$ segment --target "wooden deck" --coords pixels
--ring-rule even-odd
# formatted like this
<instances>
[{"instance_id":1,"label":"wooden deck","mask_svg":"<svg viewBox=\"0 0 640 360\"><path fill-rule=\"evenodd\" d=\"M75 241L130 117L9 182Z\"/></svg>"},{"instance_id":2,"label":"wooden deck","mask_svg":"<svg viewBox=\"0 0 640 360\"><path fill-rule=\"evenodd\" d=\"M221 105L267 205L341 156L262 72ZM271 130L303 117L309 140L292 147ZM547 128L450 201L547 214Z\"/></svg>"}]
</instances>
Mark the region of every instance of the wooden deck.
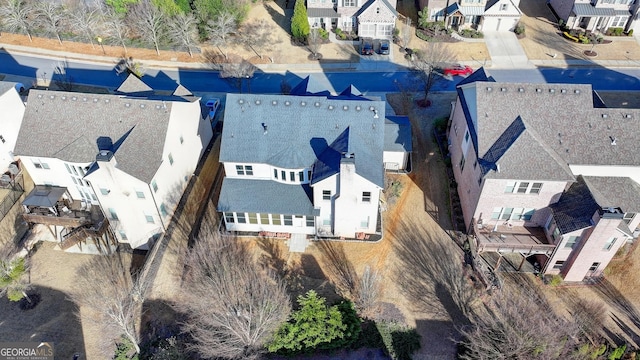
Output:
<instances>
[{"instance_id":1,"label":"wooden deck","mask_svg":"<svg viewBox=\"0 0 640 360\"><path fill-rule=\"evenodd\" d=\"M496 226L498 227L488 228L476 229L477 253L488 252L497 252L504 253L515 252L528 255L539 254L551 255L555 249L555 245L548 243L543 229L539 227L522 227Z\"/></svg>"}]
</instances>

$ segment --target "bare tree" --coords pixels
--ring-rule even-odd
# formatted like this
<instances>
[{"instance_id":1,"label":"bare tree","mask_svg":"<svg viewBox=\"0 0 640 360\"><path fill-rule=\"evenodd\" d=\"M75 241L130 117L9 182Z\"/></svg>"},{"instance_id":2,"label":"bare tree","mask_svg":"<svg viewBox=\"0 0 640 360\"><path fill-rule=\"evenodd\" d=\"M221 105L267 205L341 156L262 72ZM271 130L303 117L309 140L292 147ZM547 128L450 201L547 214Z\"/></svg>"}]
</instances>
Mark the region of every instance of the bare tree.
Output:
<instances>
[{"instance_id":1,"label":"bare tree","mask_svg":"<svg viewBox=\"0 0 640 360\"><path fill-rule=\"evenodd\" d=\"M411 25L412 21L411 17L407 17L402 30L402 47L404 48L408 48L410 41L412 37L413 29Z\"/></svg>"},{"instance_id":2,"label":"bare tree","mask_svg":"<svg viewBox=\"0 0 640 360\"><path fill-rule=\"evenodd\" d=\"M237 31L237 23L234 16L229 12L226 11L219 14L217 18L210 20L207 24L207 33L212 45L216 46L226 59L228 58L226 53L222 51L221 46L225 46L229 40L229 36L233 34Z\"/></svg>"},{"instance_id":3,"label":"bare tree","mask_svg":"<svg viewBox=\"0 0 640 360\"><path fill-rule=\"evenodd\" d=\"M62 5L55 2L47 1L36 2L35 9L37 22L44 31L56 37L60 44L62 44L61 33L66 25L65 11Z\"/></svg>"},{"instance_id":4,"label":"bare tree","mask_svg":"<svg viewBox=\"0 0 640 360\"><path fill-rule=\"evenodd\" d=\"M314 59L318 59L322 55L319 52L323 40L320 34L320 33L319 29L315 28L310 30L310 32L307 39L308 43L308 48L310 52L311 52Z\"/></svg>"},{"instance_id":5,"label":"bare tree","mask_svg":"<svg viewBox=\"0 0 640 360\"><path fill-rule=\"evenodd\" d=\"M189 316L185 326L195 341L194 348L205 358L249 359L258 357L279 326L288 318L291 306L284 283L254 259L246 246L236 238L224 237L211 226L205 226L187 256L187 272L184 284L184 297L177 307Z\"/></svg>"},{"instance_id":6,"label":"bare tree","mask_svg":"<svg viewBox=\"0 0 640 360\"><path fill-rule=\"evenodd\" d=\"M259 19L247 23L243 25L239 32L241 35L240 40L242 44L251 50L262 59L262 55L258 51L263 49L268 46L272 46L276 44L277 40L273 35L275 31L272 26L265 19Z\"/></svg>"},{"instance_id":7,"label":"bare tree","mask_svg":"<svg viewBox=\"0 0 640 360\"><path fill-rule=\"evenodd\" d=\"M197 47L198 43L198 39L197 20L193 15L189 14L180 13L170 19L168 23L168 35L171 40L187 49L190 57L193 57L193 48Z\"/></svg>"},{"instance_id":8,"label":"bare tree","mask_svg":"<svg viewBox=\"0 0 640 360\"><path fill-rule=\"evenodd\" d=\"M425 105L427 104L427 97L435 81L435 77L440 74L436 71L445 67L447 63L451 62L454 57L450 50L444 45L438 42L428 42L422 48L411 55L410 65L412 70L416 75L416 77L420 82L423 88L424 94L424 100L422 100Z\"/></svg>"},{"instance_id":9,"label":"bare tree","mask_svg":"<svg viewBox=\"0 0 640 360\"><path fill-rule=\"evenodd\" d=\"M257 69L255 66L245 59L243 59L239 62L235 63L222 63L221 68L219 75L222 79L223 78L229 79L235 82L235 86L242 92L242 83L244 79L247 79L250 93L250 80L254 74Z\"/></svg>"},{"instance_id":10,"label":"bare tree","mask_svg":"<svg viewBox=\"0 0 640 360\"><path fill-rule=\"evenodd\" d=\"M4 0L0 5L0 14L4 27L9 31L18 33L23 32L27 35L30 41L32 41L32 33L35 27L34 17L32 16L33 8L30 4L22 0Z\"/></svg>"},{"instance_id":11,"label":"bare tree","mask_svg":"<svg viewBox=\"0 0 640 360\"><path fill-rule=\"evenodd\" d=\"M74 32L80 35L84 40L88 40L92 46L92 48L95 48L93 40L96 38L96 34L101 31L102 23L98 9L90 9L84 6L79 6L69 13L69 18L73 25Z\"/></svg>"},{"instance_id":12,"label":"bare tree","mask_svg":"<svg viewBox=\"0 0 640 360\"><path fill-rule=\"evenodd\" d=\"M354 304L361 315L370 318L379 311L377 311L381 290L381 276L377 270L372 270L370 266L366 266L361 277L359 279L357 288L356 297L354 300Z\"/></svg>"},{"instance_id":13,"label":"bare tree","mask_svg":"<svg viewBox=\"0 0 640 360\"><path fill-rule=\"evenodd\" d=\"M125 20L123 16L117 13L113 9L109 8L103 13L103 22L105 34L109 36L118 41L118 44L122 46L126 56L127 52L126 41L128 40L129 28L125 22Z\"/></svg>"},{"instance_id":14,"label":"bare tree","mask_svg":"<svg viewBox=\"0 0 640 360\"><path fill-rule=\"evenodd\" d=\"M142 39L154 45L157 55L159 55L159 45L165 34L165 28L164 24L166 20L164 14L149 0L143 0L137 4L129 14L129 18L133 23L140 35Z\"/></svg>"},{"instance_id":15,"label":"bare tree","mask_svg":"<svg viewBox=\"0 0 640 360\"><path fill-rule=\"evenodd\" d=\"M85 264L78 270L76 280L76 288L72 295L73 301L92 310L99 316L93 320L105 327L105 330L114 330L123 335L130 340L138 354L140 350L139 345L140 336L136 328L136 324L141 314L141 308L150 287L146 277L130 274L125 254L115 253L116 254L96 256L90 261Z\"/></svg>"},{"instance_id":16,"label":"bare tree","mask_svg":"<svg viewBox=\"0 0 640 360\"><path fill-rule=\"evenodd\" d=\"M458 358L472 360L485 359L528 359L532 358L547 359L579 359L583 357L575 352L580 340L576 337L579 331L575 323L555 313L553 309L534 292L524 291L515 288L509 292L506 287L500 292L493 295L485 305L484 311L479 311L473 319L474 326L460 329L464 338L462 342L467 351Z\"/></svg>"}]
</instances>

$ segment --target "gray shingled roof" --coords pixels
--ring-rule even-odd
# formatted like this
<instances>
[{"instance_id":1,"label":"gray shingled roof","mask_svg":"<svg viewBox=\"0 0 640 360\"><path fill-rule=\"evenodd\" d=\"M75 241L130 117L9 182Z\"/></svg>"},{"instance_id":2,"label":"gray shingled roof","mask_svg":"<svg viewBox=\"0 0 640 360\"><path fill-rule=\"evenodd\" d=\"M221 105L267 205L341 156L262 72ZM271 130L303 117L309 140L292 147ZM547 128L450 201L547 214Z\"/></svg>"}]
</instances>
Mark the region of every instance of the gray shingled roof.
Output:
<instances>
[{"instance_id":1,"label":"gray shingled roof","mask_svg":"<svg viewBox=\"0 0 640 360\"><path fill-rule=\"evenodd\" d=\"M152 93L153 89L136 76L132 74L129 74L123 83L118 87L117 92L126 93Z\"/></svg>"},{"instance_id":2,"label":"gray shingled roof","mask_svg":"<svg viewBox=\"0 0 640 360\"><path fill-rule=\"evenodd\" d=\"M588 3L575 3L572 11L575 15L580 16L602 16L609 17L616 16L616 14L612 8L606 7L597 7L592 5Z\"/></svg>"},{"instance_id":3,"label":"gray shingled roof","mask_svg":"<svg viewBox=\"0 0 640 360\"><path fill-rule=\"evenodd\" d=\"M24 87L21 83L14 82L0 81L0 95L4 94L5 93L9 90L12 89L16 89L17 92L16 85L18 85L18 84Z\"/></svg>"},{"instance_id":4,"label":"gray shingled roof","mask_svg":"<svg viewBox=\"0 0 640 360\"><path fill-rule=\"evenodd\" d=\"M225 177L222 186L218 206L218 211L248 212L282 214L291 215L314 215L314 209L312 201L310 197L311 191L308 185L285 184L269 180L240 179Z\"/></svg>"},{"instance_id":5,"label":"gray shingled roof","mask_svg":"<svg viewBox=\"0 0 640 360\"><path fill-rule=\"evenodd\" d=\"M563 234L588 227L592 225L591 220L597 210L598 212L601 208L594 198L588 187L583 180L582 176L578 176L576 181L562 194L558 202L550 205L555 220L559 230Z\"/></svg>"},{"instance_id":6,"label":"gray shingled roof","mask_svg":"<svg viewBox=\"0 0 640 360\"><path fill-rule=\"evenodd\" d=\"M162 161L162 153L172 106L171 101L152 100L111 95L31 90L14 152L18 156L28 156L57 158L67 162L84 163L94 162L98 151L97 140L102 137L109 137L112 143L122 142L115 152L115 158L121 170L143 181L150 182Z\"/></svg>"},{"instance_id":7,"label":"gray shingled roof","mask_svg":"<svg viewBox=\"0 0 640 360\"><path fill-rule=\"evenodd\" d=\"M479 156L484 155L495 143L514 120L520 117L535 134L541 146L558 155L564 164L577 165L640 165L640 154L637 150L637 145L640 141L640 109L624 109L594 108L591 85L572 84L530 84L477 82L470 86L462 87L469 114L476 125L477 135L472 133L476 138ZM523 170L528 166L526 160L521 162ZM614 138L616 145L611 145Z\"/></svg>"},{"instance_id":8,"label":"gray shingled roof","mask_svg":"<svg viewBox=\"0 0 640 360\"><path fill-rule=\"evenodd\" d=\"M332 8L308 8L307 11L307 16L311 18L320 17L324 17L335 18L339 17L336 10Z\"/></svg>"},{"instance_id":9,"label":"gray shingled roof","mask_svg":"<svg viewBox=\"0 0 640 360\"><path fill-rule=\"evenodd\" d=\"M294 169L310 167L321 153L349 126L350 131L349 148L355 155L356 172L376 185L383 187L384 177L382 163L384 131L385 105L383 101L328 99L324 97L310 96L265 95L247 94L227 94L225 117L220 154L220 162L255 163L263 163L278 167ZM376 119L370 107L374 108L378 115ZM267 132L263 127L263 123L267 128Z\"/></svg>"},{"instance_id":10,"label":"gray shingled roof","mask_svg":"<svg viewBox=\"0 0 640 360\"><path fill-rule=\"evenodd\" d=\"M388 116L385 121L385 128L384 151L397 152L412 152L412 139L411 126L407 116Z\"/></svg>"},{"instance_id":11,"label":"gray shingled roof","mask_svg":"<svg viewBox=\"0 0 640 360\"><path fill-rule=\"evenodd\" d=\"M601 177L585 176L583 179L591 191L598 204L602 207L620 207L625 212L636 213L640 213L640 184L628 177Z\"/></svg>"}]
</instances>

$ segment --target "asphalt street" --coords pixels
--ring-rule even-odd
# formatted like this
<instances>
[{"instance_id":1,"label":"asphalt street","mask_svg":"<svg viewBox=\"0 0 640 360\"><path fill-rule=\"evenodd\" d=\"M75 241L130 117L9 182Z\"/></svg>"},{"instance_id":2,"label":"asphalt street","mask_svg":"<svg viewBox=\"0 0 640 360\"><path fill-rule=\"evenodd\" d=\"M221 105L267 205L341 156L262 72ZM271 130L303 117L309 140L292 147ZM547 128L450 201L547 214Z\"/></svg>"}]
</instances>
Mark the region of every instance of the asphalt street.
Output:
<instances>
[{"instance_id":1,"label":"asphalt street","mask_svg":"<svg viewBox=\"0 0 640 360\"><path fill-rule=\"evenodd\" d=\"M147 69L143 80L155 89L162 90L173 90L178 82L195 92L230 92L281 93L283 82L293 87L310 72L294 72L276 73L256 72L251 79L243 79L240 90L238 82L221 79L216 71L184 69ZM498 81L504 82L563 83L589 83L597 90L631 90L640 91L640 68L573 67L567 68L488 69L489 73ZM73 61L62 61L45 57L14 55L0 51L0 73L16 75L48 80L60 76L54 72L56 67L66 68L66 74L74 83L101 86L114 89L123 81L124 75L118 76L111 65ZM361 92L395 92L403 89L420 91L420 84L410 70L369 72L365 71L317 71L312 73L316 80L324 85L330 91L339 92L353 83ZM436 91L453 91L460 77L449 78L439 77L431 90Z\"/></svg>"}]
</instances>

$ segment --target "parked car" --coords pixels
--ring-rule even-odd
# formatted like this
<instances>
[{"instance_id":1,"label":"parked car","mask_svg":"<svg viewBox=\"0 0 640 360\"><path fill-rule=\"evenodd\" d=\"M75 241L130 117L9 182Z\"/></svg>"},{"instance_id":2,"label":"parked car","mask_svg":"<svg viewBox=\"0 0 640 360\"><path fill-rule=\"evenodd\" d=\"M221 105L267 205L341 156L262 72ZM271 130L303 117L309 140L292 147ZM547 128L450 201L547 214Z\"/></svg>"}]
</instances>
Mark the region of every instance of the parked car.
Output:
<instances>
[{"instance_id":1,"label":"parked car","mask_svg":"<svg viewBox=\"0 0 640 360\"><path fill-rule=\"evenodd\" d=\"M207 100L205 104L209 112L209 118L212 124L212 128L216 126L217 121L215 118L217 111L220 106L220 99L216 98L212 98L208 100Z\"/></svg>"},{"instance_id":2,"label":"parked car","mask_svg":"<svg viewBox=\"0 0 640 360\"><path fill-rule=\"evenodd\" d=\"M371 39L366 38L362 40L361 50L361 54L364 55L373 55L374 53L373 40Z\"/></svg>"},{"instance_id":3,"label":"parked car","mask_svg":"<svg viewBox=\"0 0 640 360\"><path fill-rule=\"evenodd\" d=\"M390 44L388 40L381 40L380 43L379 50L379 54L384 55L389 55L390 51Z\"/></svg>"},{"instance_id":4,"label":"parked car","mask_svg":"<svg viewBox=\"0 0 640 360\"><path fill-rule=\"evenodd\" d=\"M461 75L463 76L467 76L473 73L473 69L469 66L465 65L455 64L456 65L449 66L444 69L444 75L447 76L457 76Z\"/></svg>"}]
</instances>

